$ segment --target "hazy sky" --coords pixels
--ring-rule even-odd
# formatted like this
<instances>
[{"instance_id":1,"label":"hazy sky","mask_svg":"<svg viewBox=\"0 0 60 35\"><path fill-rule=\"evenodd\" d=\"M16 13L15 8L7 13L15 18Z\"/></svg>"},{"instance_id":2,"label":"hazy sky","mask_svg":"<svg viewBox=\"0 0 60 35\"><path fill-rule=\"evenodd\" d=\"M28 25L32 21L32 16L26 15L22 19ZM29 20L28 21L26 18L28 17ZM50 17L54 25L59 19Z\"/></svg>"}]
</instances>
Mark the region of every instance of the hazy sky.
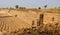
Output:
<instances>
[{"instance_id":1,"label":"hazy sky","mask_svg":"<svg viewBox=\"0 0 60 35\"><path fill-rule=\"evenodd\" d=\"M49 8L50 7L59 7L60 5L60 0L0 0L0 8L4 7L2 8L9 7L15 7L13 6L18 5L22 7L42 7L47 4Z\"/></svg>"}]
</instances>

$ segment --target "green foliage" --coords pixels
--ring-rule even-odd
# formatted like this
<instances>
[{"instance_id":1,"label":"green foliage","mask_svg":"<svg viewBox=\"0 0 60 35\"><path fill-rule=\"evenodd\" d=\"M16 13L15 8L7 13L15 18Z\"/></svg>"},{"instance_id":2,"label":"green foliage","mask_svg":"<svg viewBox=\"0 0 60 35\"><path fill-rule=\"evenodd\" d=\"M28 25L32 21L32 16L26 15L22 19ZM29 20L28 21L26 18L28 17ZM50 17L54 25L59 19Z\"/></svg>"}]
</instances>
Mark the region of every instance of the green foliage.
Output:
<instances>
[{"instance_id":1,"label":"green foliage","mask_svg":"<svg viewBox=\"0 0 60 35\"><path fill-rule=\"evenodd\" d=\"M48 8L51 10L56 10L60 11L60 7L56 8Z\"/></svg>"},{"instance_id":2,"label":"green foliage","mask_svg":"<svg viewBox=\"0 0 60 35\"><path fill-rule=\"evenodd\" d=\"M19 7L19 9L27 9L24 7Z\"/></svg>"},{"instance_id":3,"label":"green foliage","mask_svg":"<svg viewBox=\"0 0 60 35\"><path fill-rule=\"evenodd\" d=\"M41 7L38 7L38 9L41 9Z\"/></svg>"},{"instance_id":4,"label":"green foliage","mask_svg":"<svg viewBox=\"0 0 60 35\"><path fill-rule=\"evenodd\" d=\"M19 7L19 5L16 5L15 8L18 9Z\"/></svg>"},{"instance_id":5,"label":"green foliage","mask_svg":"<svg viewBox=\"0 0 60 35\"><path fill-rule=\"evenodd\" d=\"M44 8L47 8L47 5L45 5Z\"/></svg>"}]
</instances>

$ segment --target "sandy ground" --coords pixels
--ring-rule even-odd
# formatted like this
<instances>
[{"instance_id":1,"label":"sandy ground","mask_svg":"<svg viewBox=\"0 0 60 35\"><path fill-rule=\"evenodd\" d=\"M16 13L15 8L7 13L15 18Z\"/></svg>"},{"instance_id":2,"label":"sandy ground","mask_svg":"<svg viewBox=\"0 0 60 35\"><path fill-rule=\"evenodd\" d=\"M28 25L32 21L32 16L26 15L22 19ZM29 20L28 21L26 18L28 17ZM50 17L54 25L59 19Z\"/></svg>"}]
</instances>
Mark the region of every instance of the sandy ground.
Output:
<instances>
[{"instance_id":1,"label":"sandy ground","mask_svg":"<svg viewBox=\"0 0 60 35\"><path fill-rule=\"evenodd\" d=\"M38 18L39 20L39 16L42 12L44 15L44 21L45 25L47 23L52 23L52 18L53 16L55 20L53 21L55 22L59 22L60 21L59 17L60 19L59 15L60 17L60 11L53 11L47 10L49 11L43 10L19 10L21 11L13 10L8 11L10 10L0 10L0 16L12 16L12 18L7 18L7 21L9 19L8 23L9 23L11 24L8 26L12 27L12 31L13 29L13 28L17 27L18 28L30 28L32 25L32 21L36 22L35 23L36 26L37 24L36 25ZM6 19L2 18L4 21L4 22L7 22ZM11 19L12 22L10 22ZM3 22L2 19L1 21ZM16 16L17 14L17 18ZM1 18L0 17L0 19L1 19ZM13 20L12 21L12 19L13 19ZM0 22L0 24L1 24L1 23ZM14 24L13 25L13 23L14 23ZM6 23L6 24L7 24L7 23Z\"/></svg>"}]
</instances>

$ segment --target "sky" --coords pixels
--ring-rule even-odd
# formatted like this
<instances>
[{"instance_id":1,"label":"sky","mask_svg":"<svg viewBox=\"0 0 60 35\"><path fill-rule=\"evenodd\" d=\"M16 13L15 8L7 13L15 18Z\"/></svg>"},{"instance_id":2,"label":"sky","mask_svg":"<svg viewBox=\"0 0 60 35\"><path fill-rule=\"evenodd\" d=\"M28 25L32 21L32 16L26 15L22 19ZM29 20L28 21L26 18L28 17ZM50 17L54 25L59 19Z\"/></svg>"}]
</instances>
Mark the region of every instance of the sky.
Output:
<instances>
[{"instance_id":1,"label":"sky","mask_svg":"<svg viewBox=\"0 0 60 35\"><path fill-rule=\"evenodd\" d=\"M60 0L0 0L0 8L13 7L15 7L15 5L19 5L21 7L34 8L40 7L44 7L44 5L47 5L48 8L52 7L50 8L55 7L60 7Z\"/></svg>"}]
</instances>

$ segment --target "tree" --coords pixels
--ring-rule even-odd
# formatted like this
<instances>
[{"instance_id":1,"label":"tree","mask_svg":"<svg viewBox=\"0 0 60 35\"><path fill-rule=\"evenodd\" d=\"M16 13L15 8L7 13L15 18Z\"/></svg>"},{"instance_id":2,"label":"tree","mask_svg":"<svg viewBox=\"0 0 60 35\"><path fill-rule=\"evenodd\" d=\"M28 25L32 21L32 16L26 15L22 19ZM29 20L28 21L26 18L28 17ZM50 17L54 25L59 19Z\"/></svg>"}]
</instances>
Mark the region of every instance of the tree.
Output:
<instances>
[{"instance_id":1,"label":"tree","mask_svg":"<svg viewBox=\"0 0 60 35\"><path fill-rule=\"evenodd\" d=\"M41 7L38 7L38 9L41 9Z\"/></svg>"},{"instance_id":2,"label":"tree","mask_svg":"<svg viewBox=\"0 0 60 35\"><path fill-rule=\"evenodd\" d=\"M24 7L19 7L19 9L27 9Z\"/></svg>"},{"instance_id":3,"label":"tree","mask_svg":"<svg viewBox=\"0 0 60 35\"><path fill-rule=\"evenodd\" d=\"M46 10L47 6L47 5L45 5L44 7Z\"/></svg>"},{"instance_id":4,"label":"tree","mask_svg":"<svg viewBox=\"0 0 60 35\"><path fill-rule=\"evenodd\" d=\"M16 5L15 8L18 9L19 7L19 5Z\"/></svg>"},{"instance_id":5,"label":"tree","mask_svg":"<svg viewBox=\"0 0 60 35\"><path fill-rule=\"evenodd\" d=\"M60 8L60 7L59 6L59 8Z\"/></svg>"}]
</instances>

